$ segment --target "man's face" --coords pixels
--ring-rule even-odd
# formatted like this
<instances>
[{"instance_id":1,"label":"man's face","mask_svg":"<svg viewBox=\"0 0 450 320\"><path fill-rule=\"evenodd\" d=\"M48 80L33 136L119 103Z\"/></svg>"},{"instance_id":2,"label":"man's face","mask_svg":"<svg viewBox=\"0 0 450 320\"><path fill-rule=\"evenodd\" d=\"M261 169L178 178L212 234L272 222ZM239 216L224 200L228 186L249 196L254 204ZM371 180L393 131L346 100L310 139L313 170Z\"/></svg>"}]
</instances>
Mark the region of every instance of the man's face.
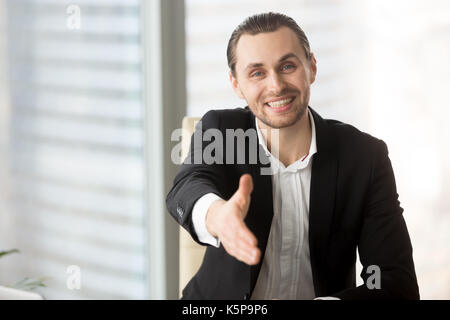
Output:
<instances>
[{"instance_id":1,"label":"man's face","mask_svg":"<svg viewBox=\"0 0 450 320\"><path fill-rule=\"evenodd\" d=\"M292 30L286 27L282 27L276 31L268 33L260 33L256 35L245 34L240 37L236 49L236 63L235 68L236 78L230 73L230 80L233 88L239 97L246 100L251 110L260 121L273 128L285 128L293 125L302 118L309 103L310 93L310 85L314 82L316 73L316 63L314 55L310 61L305 57L305 52L296 35Z\"/></svg>"}]
</instances>

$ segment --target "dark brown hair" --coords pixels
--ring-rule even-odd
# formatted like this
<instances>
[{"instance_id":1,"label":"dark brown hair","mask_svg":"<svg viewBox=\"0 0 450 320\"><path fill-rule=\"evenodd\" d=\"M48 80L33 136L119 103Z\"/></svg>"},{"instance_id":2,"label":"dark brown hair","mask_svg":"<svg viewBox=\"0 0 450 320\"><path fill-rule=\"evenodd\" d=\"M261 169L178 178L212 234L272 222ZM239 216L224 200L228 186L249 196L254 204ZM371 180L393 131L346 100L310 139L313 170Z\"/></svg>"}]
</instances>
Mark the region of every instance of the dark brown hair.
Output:
<instances>
[{"instance_id":1,"label":"dark brown hair","mask_svg":"<svg viewBox=\"0 0 450 320\"><path fill-rule=\"evenodd\" d=\"M284 14L269 12L267 13L256 14L245 19L233 32L229 40L227 48L227 57L228 65L234 77L236 76L235 72L236 58L236 47L239 40L242 35L245 34L255 35L261 33L273 32L284 26L290 28L296 35L304 49L307 59L311 59L311 55L309 42L303 30L298 25L295 20Z\"/></svg>"}]
</instances>

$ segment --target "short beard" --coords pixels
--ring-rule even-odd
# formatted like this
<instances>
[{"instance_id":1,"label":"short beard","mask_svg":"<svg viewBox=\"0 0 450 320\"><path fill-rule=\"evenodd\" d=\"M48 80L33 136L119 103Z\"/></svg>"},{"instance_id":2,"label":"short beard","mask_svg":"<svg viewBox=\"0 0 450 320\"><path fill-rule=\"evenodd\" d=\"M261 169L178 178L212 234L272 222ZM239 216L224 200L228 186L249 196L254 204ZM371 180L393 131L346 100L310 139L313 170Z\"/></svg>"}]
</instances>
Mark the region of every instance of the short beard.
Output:
<instances>
[{"instance_id":1,"label":"short beard","mask_svg":"<svg viewBox=\"0 0 450 320\"><path fill-rule=\"evenodd\" d=\"M267 119L264 117L257 117L258 119L266 125L274 129L280 129L292 126L293 125L299 121L305 114L307 109L307 105L305 106L301 106L297 113L295 117L292 121L280 125L276 125L272 123Z\"/></svg>"}]
</instances>

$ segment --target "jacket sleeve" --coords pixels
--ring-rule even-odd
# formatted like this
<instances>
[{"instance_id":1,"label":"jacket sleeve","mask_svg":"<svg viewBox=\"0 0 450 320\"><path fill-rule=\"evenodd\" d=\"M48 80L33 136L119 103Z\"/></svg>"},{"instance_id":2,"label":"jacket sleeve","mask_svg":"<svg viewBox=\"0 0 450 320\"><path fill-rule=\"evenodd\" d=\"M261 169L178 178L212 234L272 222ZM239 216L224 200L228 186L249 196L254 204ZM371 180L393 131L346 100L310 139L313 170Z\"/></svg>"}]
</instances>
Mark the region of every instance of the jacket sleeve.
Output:
<instances>
[{"instance_id":1,"label":"jacket sleeve","mask_svg":"<svg viewBox=\"0 0 450 320\"><path fill-rule=\"evenodd\" d=\"M197 200L209 193L213 193L224 199L221 185L226 181L225 176L225 165L218 163L206 164L203 155L205 148L215 140L202 139L204 132L209 129L220 130L220 118L217 111L211 110L204 115L197 125L191 140L190 150L179 171L174 180L173 185L166 198L166 202L167 208L170 214L181 226L187 230L195 241L202 245L206 245L200 242L196 234L192 220L192 214L193 208ZM215 149L219 154L214 155L222 158L222 150Z\"/></svg>"},{"instance_id":2,"label":"jacket sleeve","mask_svg":"<svg viewBox=\"0 0 450 320\"><path fill-rule=\"evenodd\" d=\"M359 256L363 267L361 275L364 281L363 285L333 294L333 296L343 299L420 299L419 290L417 282L413 260L413 251L406 224L402 215L403 211L398 200L395 180L386 144L379 139L375 145L369 191L366 197L364 208L364 217L358 243ZM377 268L379 268L379 281L377 284Z\"/></svg>"}]
</instances>

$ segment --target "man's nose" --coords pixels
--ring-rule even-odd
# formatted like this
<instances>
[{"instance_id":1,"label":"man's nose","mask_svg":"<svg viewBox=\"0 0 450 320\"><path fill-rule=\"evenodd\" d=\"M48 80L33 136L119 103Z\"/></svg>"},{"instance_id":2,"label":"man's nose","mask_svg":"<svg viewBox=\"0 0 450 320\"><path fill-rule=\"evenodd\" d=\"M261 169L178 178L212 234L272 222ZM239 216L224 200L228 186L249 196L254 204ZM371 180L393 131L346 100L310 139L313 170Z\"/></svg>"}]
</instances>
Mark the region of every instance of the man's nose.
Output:
<instances>
[{"instance_id":1,"label":"man's nose","mask_svg":"<svg viewBox=\"0 0 450 320\"><path fill-rule=\"evenodd\" d=\"M282 78L278 73L274 72L270 74L269 79L269 83L271 91L276 95L280 94L285 88L285 84Z\"/></svg>"}]
</instances>

